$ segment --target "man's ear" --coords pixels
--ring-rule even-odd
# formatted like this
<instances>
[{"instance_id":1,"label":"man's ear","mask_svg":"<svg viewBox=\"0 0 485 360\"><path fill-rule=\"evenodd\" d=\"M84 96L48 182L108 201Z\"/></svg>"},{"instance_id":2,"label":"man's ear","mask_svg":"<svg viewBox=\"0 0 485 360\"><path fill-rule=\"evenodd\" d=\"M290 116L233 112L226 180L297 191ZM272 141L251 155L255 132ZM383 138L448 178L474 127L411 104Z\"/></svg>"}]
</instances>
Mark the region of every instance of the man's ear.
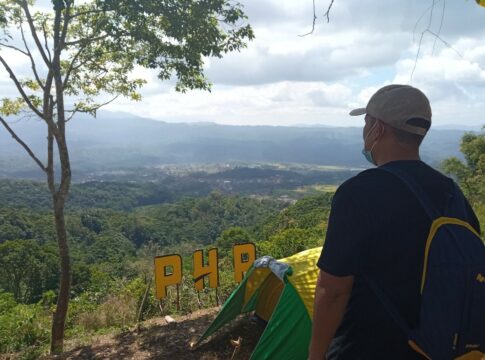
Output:
<instances>
[{"instance_id":1,"label":"man's ear","mask_svg":"<svg viewBox=\"0 0 485 360\"><path fill-rule=\"evenodd\" d=\"M385 128L387 127L385 123L384 122L380 120L375 120L377 121L376 130L376 138L380 139L385 133L387 129Z\"/></svg>"}]
</instances>

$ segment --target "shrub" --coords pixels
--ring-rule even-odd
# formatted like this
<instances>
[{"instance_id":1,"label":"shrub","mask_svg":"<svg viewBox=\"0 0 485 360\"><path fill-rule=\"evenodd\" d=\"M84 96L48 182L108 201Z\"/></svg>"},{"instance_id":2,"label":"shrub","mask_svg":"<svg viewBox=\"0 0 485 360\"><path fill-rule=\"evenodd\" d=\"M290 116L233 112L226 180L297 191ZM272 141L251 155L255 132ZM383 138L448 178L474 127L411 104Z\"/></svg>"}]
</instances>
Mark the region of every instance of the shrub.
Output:
<instances>
[{"instance_id":1,"label":"shrub","mask_svg":"<svg viewBox=\"0 0 485 360\"><path fill-rule=\"evenodd\" d=\"M308 229L291 228L282 231L275 235L270 237L268 241L262 241L257 244L259 256L269 255L277 259L287 257L307 249L323 245L324 231L318 228Z\"/></svg>"},{"instance_id":2,"label":"shrub","mask_svg":"<svg viewBox=\"0 0 485 360\"><path fill-rule=\"evenodd\" d=\"M32 347L39 347L48 344L50 331L50 320L49 311L44 311L40 305L30 305L18 304L7 311L0 313L0 353L8 353L28 350Z\"/></svg>"},{"instance_id":3,"label":"shrub","mask_svg":"<svg viewBox=\"0 0 485 360\"><path fill-rule=\"evenodd\" d=\"M136 319L137 309L137 300L128 294L123 295L111 296L103 303L93 310L89 310L78 314L75 323L83 328L87 332L97 331L103 328L118 327L123 328L134 323Z\"/></svg>"}]
</instances>

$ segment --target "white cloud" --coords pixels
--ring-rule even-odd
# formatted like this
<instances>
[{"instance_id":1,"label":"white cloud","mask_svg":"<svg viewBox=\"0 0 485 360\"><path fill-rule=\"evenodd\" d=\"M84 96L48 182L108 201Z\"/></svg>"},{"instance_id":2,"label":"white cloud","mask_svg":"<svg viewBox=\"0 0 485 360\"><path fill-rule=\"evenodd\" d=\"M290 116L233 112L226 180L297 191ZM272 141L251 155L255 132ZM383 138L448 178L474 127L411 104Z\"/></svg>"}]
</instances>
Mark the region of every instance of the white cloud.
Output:
<instances>
[{"instance_id":1,"label":"white cloud","mask_svg":"<svg viewBox=\"0 0 485 360\"><path fill-rule=\"evenodd\" d=\"M336 114L346 116L348 104L351 98L352 90L347 86L340 84L329 84L314 82L282 82L265 85L237 87L218 87L211 93L199 91L195 91L188 94L178 94L173 91L169 93L150 97L146 99L143 106L138 107L137 115L151 117L167 121L214 121L226 124L249 124L253 125L268 124L280 125L325 123L324 119L335 119ZM118 103L110 106L110 110L119 111L126 111L125 107Z\"/></svg>"},{"instance_id":2,"label":"white cloud","mask_svg":"<svg viewBox=\"0 0 485 360\"><path fill-rule=\"evenodd\" d=\"M350 118L347 113L351 108L365 106L369 98L379 87L391 83L408 83L422 88L431 100L435 124L460 123L474 125L485 123L485 10L471 1L434 0L433 18L429 21L431 0L389 0L335 1L328 25L322 16L330 0L316 0L318 18L314 34L302 37L297 36L310 31L312 22L312 0L241 0L257 38L240 52L228 54L223 59L206 59L206 74L214 84L212 92L192 91L181 95L173 90L175 81L160 82L155 71L137 67L131 76L145 78L148 82L142 91L144 101L137 103L119 100L108 108L167 121L213 121L226 124L268 124L279 125L300 124L361 125L361 119ZM411 80L421 32L427 29L429 24L429 30L439 34L452 48L428 32L424 35L414 73ZM6 53L18 65L21 72L30 70L26 59L18 62ZM9 80L4 74L0 74L0 95L7 91L3 80ZM41 5L48 8L48 0L42 0ZM443 4L445 12L442 18Z\"/></svg>"}]
</instances>

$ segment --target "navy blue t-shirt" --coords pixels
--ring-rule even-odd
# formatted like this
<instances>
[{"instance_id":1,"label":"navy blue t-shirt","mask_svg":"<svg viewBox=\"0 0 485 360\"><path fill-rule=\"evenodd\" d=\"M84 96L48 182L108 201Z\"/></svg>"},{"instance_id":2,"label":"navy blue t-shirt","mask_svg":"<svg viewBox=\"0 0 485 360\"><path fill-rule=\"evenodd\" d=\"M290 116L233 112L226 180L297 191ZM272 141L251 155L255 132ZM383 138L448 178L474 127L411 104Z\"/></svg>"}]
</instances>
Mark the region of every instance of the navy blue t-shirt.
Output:
<instances>
[{"instance_id":1,"label":"navy blue t-shirt","mask_svg":"<svg viewBox=\"0 0 485 360\"><path fill-rule=\"evenodd\" d=\"M335 276L354 276L354 284L344 317L327 354L330 360L389 359L423 359L407 345L407 339L362 277L372 280L385 294L411 328L417 325L420 299L419 292L424 259L425 245L431 222L416 198L402 181L388 172L377 169L369 169L348 180L338 188L333 199L325 242L318 264L319 269ZM420 161L394 161L386 165L397 167L411 175L427 194L437 209L442 210L452 190L452 180ZM479 222L468 203L468 218L464 219L480 232Z\"/></svg>"}]
</instances>

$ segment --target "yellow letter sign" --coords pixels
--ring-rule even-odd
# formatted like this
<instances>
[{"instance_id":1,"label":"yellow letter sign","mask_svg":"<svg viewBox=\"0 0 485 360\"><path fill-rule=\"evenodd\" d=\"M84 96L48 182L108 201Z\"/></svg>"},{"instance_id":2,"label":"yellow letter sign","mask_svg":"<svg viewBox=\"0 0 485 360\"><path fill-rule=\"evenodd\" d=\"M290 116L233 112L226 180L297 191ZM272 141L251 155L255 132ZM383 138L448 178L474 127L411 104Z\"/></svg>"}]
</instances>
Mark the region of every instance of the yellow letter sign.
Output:
<instances>
[{"instance_id":1,"label":"yellow letter sign","mask_svg":"<svg viewBox=\"0 0 485 360\"><path fill-rule=\"evenodd\" d=\"M218 252L217 248L213 248L208 251L208 263L204 267L203 250L198 250L193 253L193 274L194 282L196 290L202 290L204 287L204 278L209 275L209 288L217 288L219 284L218 261Z\"/></svg>"},{"instance_id":2,"label":"yellow letter sign","mask_svg":"<svg viewBox=\"0 0 485 360\"><path fill-rule=\"evenodd\" d=\"M243 244L237 244L233 246L234 275L235 282L241 282L244 276L244 274L251 266L255 260L256 256L256 249L254 244L250 243Z\"/></svg>"},{"instance_id":3,"label":"yellow letter sign","mask_svg":"<svg viewBox=\"0 0 485 360\"><path fill-rule=\"evenodd\" d=\"M182 259L180 255L176 254L173 255L157 256L154 261L155 263L155 273L156 295L157 299L162 299L166 297L167 293L166 288L171 285L179 285L182 281Z\"/></svg>"}]
</instances>

